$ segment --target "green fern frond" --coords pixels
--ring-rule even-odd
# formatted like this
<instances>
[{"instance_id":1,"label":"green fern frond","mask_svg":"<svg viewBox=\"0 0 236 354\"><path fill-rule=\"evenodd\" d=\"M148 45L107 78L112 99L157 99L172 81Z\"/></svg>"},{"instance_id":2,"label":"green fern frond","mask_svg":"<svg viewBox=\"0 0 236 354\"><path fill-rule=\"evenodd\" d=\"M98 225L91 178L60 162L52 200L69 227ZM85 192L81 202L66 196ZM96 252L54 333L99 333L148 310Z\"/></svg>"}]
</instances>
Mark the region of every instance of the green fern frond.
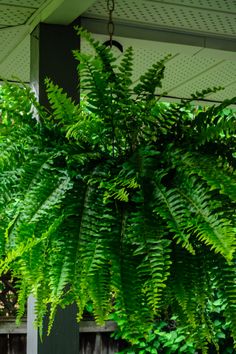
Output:
<instances>
[{"instance_id":1,"label":"green fern frond","mask_svg":"<svg viewBox=\"0 0 236 354\"><path fill-rule=\"evenodd\" d=\"M159 173L155 172L154 189L155 187L154 196L155 199L153 207L154 212L162 218L164 222L166 222L168 228L173 234L173 238L177 244L181 243L189 252L193 254L195 253L194 248L190 241L191 229L189 232L189 225L188 220L190 216L190 212L184 203L182 199L175 189L167 190L161 181L164 175L164 172Z\"/></svg>"},{"instance_id":2,"label":"green fern frond","mask_svg":"<svg viewBox=\"0 0 236 354\"><path fill-rule=\"evenodd\" d=\"M187 153L182 153L182 160L180 164L183 164L188 171L192 174L194 173L198 175L204 179L211 188L213 190L219 190L219 193L224 195L231 199L232 201L236 201L236 182L234 169L228 165L223 163L219 160L217 161L214 157L210 156L204 156L200 154L196 153L192 154Z\"/></svg>"},{"instance_id":3,"label":"green fern frond","mask_svg":"<svg viewBox=\"0 0 236 354\"><path fill-rule=\"evenodd\" d=\"M192 215L195 214L194 219L190 218L189 222L194 236L207 245L209 245L216 253L220 253L229 261L231 260L235 249L235 229L233 226L231 221L226 219L222 213L217 211L220 209L220 202L216 200L213 203L212 196L206 188L194 178L188 177L188 179L185 174L182 188L178 189L179 193L187 202Z\"/></svg>"},{"instance_id":4,"label":"green fern frond","mask_svg":"<svg viewBox=\"0 0 236 354\"><path fill-rule=\"evenodd\" d=\"M79 105L74 103L70 97L65 93L64 94L63 89L53 83L50 79L46 79L45 83L46 85L46 89L49 101L50 104L53 111L53 116L57 121L59 126L67 125L76 120L79 115Z\"/></svg>"},{"instance_id":5,"label":"green fern frond","mask_svg":"<svg viewBox=\"0 0 236 354\"><path fill-rule=\"evenodd\" d=\"M196 248L196 253L198 257L194 256L177 246L173 255L173 267L169 281L172 285L172 298L170 301L170 305L174 308L180 306L179 313L181 325L186 325L189 329L194 327L193 335L199 348L203 349L203 352L208 353L208 343L214 342L214 333L207 309L209 299L208 295L211 288L212 290L212 279L210 273L211 267L208 256L204 247L198 245Z\"/></svg>"},{"instance_id":6,"label":"green fern frond","mask_svg":"<svg viewBox=\"0 0 236 354\"><path fill-rule=\"evenodd\" d=\"M236 130L235 115L233 112L229 113L230 112L224 113L224 105L221 109L220 105L218 106L214 106L209 108L204 111L199 112L195 117L192 124L196 126L196 135L195 137L196 145L203 145L209 142L220 142L234 135Z\"/></svg>"},{"instance_id":7,"label":"green fern frond","mask_svg":"<svg viewBox=\"0 0 236 354\"><path fill-rule=\"evenodd\" d=\"M230 329L231 327L232 334L234 341L234 345L236 348L236 296L235 281L236 273L235 262L235 258L230 265L226 263L223 259L218 259L219 263L214 260L215 266L215 273L217 285L224 295L226 307L225 312L225 317L231 324ZM220 269L218 268L218 264L220 264Z\"/></svg>"},{"instance_id":8,"label":"green fern frond","mask_svg":"<svg viewBox=\"0 0 236 354\"><path fill-rule=\"evenodd\" d=\"M173 261L173 265L169 281L174 285L171 287L173 300L172 301L174 307L175 305L175 300L180 307L183 312L182 319L184 324L190 323L192 327L196 330L197 324L197 312L196 301L198 300L195 296L195 282L197 279L198 275L196 274L197 270L195 268L193 263L195 260L191 254L184 249L182 249L178 246L174 249Z\"/></svg>"},{"instance_id":9,"label":"green fern frond","mask_svg":"<svg viewBox=\"0 0 236 354\"><path fill-rule=\"evenodd\" d=\"M33 238L31 234L28 234L28 236L31 236L27 242L18 244L17 247L13 247L12 249L8 251L7 257L0 261L0 274L6 273L10 268L14 262L21 258L22 256L28 252L34 247L43 241L44 237L40 239Z\"/></svg>"},{"instance_id":10,"label":"green fern frond","mask_svg":"<svg viewBox=\"0 0 236 354\"><path fill-rule=\"evenodd\" d=\"M119 74L118 76L119 82L121 86L121 89L128 94L130 94L130 87L132 83L133 65L133 51L132 47L129 47L125 52L122 57L122 59L119 66L118 67Z\"/></svg>"},{"instance_id":11,"label":"green fern frond","mask_svg":"<svg viewBox=\"0 0 236 354\"><path fill-rule=\"evenodd\" d=\"M148 305L150 309L150 314L156 314L160 313L163 293L169 274L171 262L170 256L171 248L171 242L165 237L169 236L165 232L165 228L160 219L157 219L150 209L150 206L148 202L148 196L143 197L140 191L136 194L137 210L133 211L128 219L128 232L127 234L130 241L135 244L134 255L137 259L139 263L137 267L137 277L140 278L143 285L142 290L146 297Z\"/></svg>"},{"instance_id":12,"label":"green fern frond","mask_svg":"<svg viewBox=\"0 0 236 354\"><path fill-rule=\"evenodd\" d=\"M73 138L82 148L85 143L88 143L92 145L101 143L101 141L100 136L103 128L103 124L102 119L98 117L91 113L90 115L86 114L82 111L79 116L77 121L73 122L73 124L67 126L66 129L66 137L69 139Z\"/></svg>"},{"instance_id":13,"label":"green fern frond","mask_svg":"<svg viewBox=\"0 0 236 354\"><path fill-rule=\"evenodd\" d=\"M108 96L108 92L112 92L112 87L113 83L117 81L116 78L114 63L115 59L112 53L109 49L93 39L89 33L85 30L80 28L76 28L77 32L86 39L91 46L95 50L95 54L94 58L88 57L87 55L77 51L74 52L74 56L79 62L78 68L81 74L81 89L86 91L87 98L90 105L91 105L90 109L99 115L101 113L107 116L107 110L111 110L110 109L112 102L112 94Z\"/></svg>"},{"instance_id":14,"label":"green fern frond","mask_svg":"<svg viewBox=\"0 0 236 354\"><path fill-rule=\"evenodd\" d=\"M20 175L21 175L21 168L19 167L11 171L7 171L1 172L0 189L0 209L5 206L9 201L10 203L11 198L14 194L15 189L16 190Z\"/></svg>"},{"instance_id":15,"label":"green fern frond","mask_svg":"<svg viewBox=\"0 0 236 354\"><path fill-rule=\"evenodd\" d=\"M160 314L163 288L167 287L166 286L166 281L169 275L169 270L171 262L169 252L170 254L170 241L165 239L155 239L147 239L143 241L143 244L139 245L138 249L133 253L136 255L141 255L144 257L143 260L137 269L140 276L144 281L143 286L143 290L147 298L148 305L152 309L154 314Z\"/></svg>"},{"instance_id":16,"label":"green fern frond","mask_svg":"<svg viewBox=\"0 0 236 354\"><path fill-rule=\"evenodd\" d=\"M16 283L16 288L18 288L20 290L18 294L18 302L19 306L17 311L17 315L16 322L19 326L22 317L25 315L25 304L27 300L29 295L30 295L28 287L28 282L24 279L20 280L22 281L18 281L17 285Z\"/></svg>"},{"instance_id":17,"label":"green fern frond","mask_svg":"<svg viewBox=\"0 0 236 354\"><path fill-rule=\"evenodd\" d=\"M155 96L156 89L162 87L162 80L164 76L165 65L166 61L170 58L170 54L162 60L152 66L145 74L140 77L140 82L135 86L133 90L138 96L138 97L142 97L143 99L150 100L154 98Z\"/></svg>"},{"instance_id":18,"label":"green fern frond","mask_svg":"<svg viewBox=\"0 0 236 354\"><path fill-rule=\"evenodd\" d=\"M81 27L75 27L75 29L79 35L86 39L86 40L91 46L104 64L104 68L102 68L112 72L113 71L112 67L113 69L112 63L116 60L111 50L110 49L99 42L92 38L91 34L83 28Z\"/></svg>"},{"instance_id":19,"label":"green fern frond","mask_svg":"<svg viewBox=\"0 0 236 354\"><path fill-rule=\"evenodd\" d=\"M192 94L191 95L191 100L196 100L203 99L207 97L207 95L218 92L219 91L224 89L223 87L220 86L216 87L203 89L202 91L197 91L196 93ZM181 101L184 102L184 101L185 100Z\"/></svg>"},{"instance_id":20,"label":"green fern frond","mask_svg":"<svg viewBox=\"0 0 236 354\"><path fill-rule=\"evenodd\" d=\"M122 176L118 176L112 180L104 181L100 184L100 187L104 188L106 190L104 194L104 202L106 202L110 199L116 199L121 201L128 202L129 201L130 191L133 191L140 188L140 186L138 182L136 177L132 176L131 177L127 177L123 180Z\"/></svg>"},{"instance_id":21,"label":"green fern frond","mask_svg":"<svg viewBox=\"0 0 236 354\"><path fill-rule=\"evenodd\" d=\"M131 256L135 250L131 248L129 243L125 244L123 242L122 248L120 251L120 259L117 265L119 272L113 275L117 277L115 284L115 290L116 297L115 308L121 320L128 324L127 329L127 333L132 333L132 337L134 338L141 335L142 331L148 331L150 328L151 321L153 317L151 310L147 305L143 306L145 300L145 296L142 291L143 285L142 278L137 270L138 261ZM118 270L114 266L113 271ZM142 318L144 322L141 324Z\"/></svg>"}]
</instances>

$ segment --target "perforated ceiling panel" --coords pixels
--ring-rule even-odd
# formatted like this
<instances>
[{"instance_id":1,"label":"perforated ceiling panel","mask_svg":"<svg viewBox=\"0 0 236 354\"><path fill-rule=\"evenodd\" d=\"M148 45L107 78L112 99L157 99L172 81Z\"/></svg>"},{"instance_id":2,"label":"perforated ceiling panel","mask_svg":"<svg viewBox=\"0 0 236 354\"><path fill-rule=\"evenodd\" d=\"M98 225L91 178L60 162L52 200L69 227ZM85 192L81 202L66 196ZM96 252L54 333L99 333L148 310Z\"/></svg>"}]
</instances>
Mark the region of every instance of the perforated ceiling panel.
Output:
<instances>
[{"instance_id":1,"label":"perforated ceiling panel","mask_svg":"<svg viewBox=\"0 0 236 354\"><path fill-rule=\"evenodd\" d=\"M201 74L210 70L216 66L219 62L219 59L215 58L207 57L203 57L199 55L191 55L181 54L175 58L166 65L166 69L165 78L163 84L165 90L169 92L173 91L176 86L183 86L188 82L193 80ZM186 93L188 95L192 92L190 91Z\"/></svg>"},{"instance_id":2,"label":"perforated ceiling panel","mask_svg":"<svg viewBox=\"0 0 236 354\"><path fill-rule=\"evenodd\" d=\"M166 64L165 76L163 82L163 87L160 93L167 92L165 96L185 98L190 97L191 94L208 87L221 86L226 87L226 90L213 94L208 97L211 100L221 101L222 99L229 98L236 96L236 61L223 59L223 57L215 55L213 56L207 55L196 47L187 47L187 51L184 46L141 40L118 37L114 37L123 45L125 51L127 47L132 46L134 51L133 79L134 83L139 77L143 73L155 62L163 58L169 53L172 57ZM87 42L82 40L81 48L82 52L91 53L91 49ZM101 42L107 41L107 36L94 34L93 37ZM117 57L119 61L122 55L116 49L114 53ZM211 53L216 54L216 52Z\"/></svg>"},{"instance_id":3,"label":"perforated ceiling panel","mask_svg":"<svg viewBox=\"0 0 236 354\"><path fill-rule=\"evenodd\" d=\"M231 13L236 12L236 1L234 0L183 0L170 0L172 1L165 0L159 1L161 0L152 0L153 2L160 3L170 3L181 6L186 6L191 7L202 8L224 12L229 12Z\"/></svg>"},{"instance_id":4,"label":"perforated ceiling panel","mask_svg":"<svg viewBox=\"0 0 236 354\"><path fill-rule=\"evenodd\" d=\"M0 0L0 77L10 79L17 76L20 80L28 82L30 74L30 67L29 63L30 59L30 46L29 35L40 22L60 24L67 25L76 19L94 0L16 0Z\"/></svg>"},{"instance_id":5,"label":"perforated ceiling panel","mask_svg":"<svg viewBox=\"0 0 236 354\"><path fill-rule=\"evenodd\" d=\"M14 50L0 66L0 76L3 76L4 78L5 79L17 81L29 82L30 70L29 72L30 62L30 38L28 35Z\"/></svg>"},{"instance_id":6,"label":"perforated ceiling panel","mask_svg":"<svg viewBox=\"0 0 236 354\"><path fill-rule=\"evenodd\" d=\"M47 0L0 0L0 76L7 78L11 76L17 76L23 81L27 78L28 82L29 72L29 54L29 41L25 39L30 30L29 31L28 21L36 12Z\"/></svg>"},{"instance_id":7,"label":"perforated ceiling panel","mask_svg":"<svg viewBox=\"0 0 236 354\"><path fill-rule=\"evenodd\" d=\"M17 26L19 27L14 27L0 30L0 43L1 47L0 56L0 63L6 58L11 50L11 49L16 47L19 42L23 39L26 30L25 26Z\"/></svg>"},{"instance_id":8,"label":"perforated ceiling panel","mask_svg":"<svg viewBox=\"0 0 236 354\"><path fill-rule=\"evenodd\" d=\"M20 25L26 23L28 19L33 13L35 10L31 8L15 6L11 6L5 5L0 4L0 23L1 25L12 26Z\"/></svg>"},{"instance_id":9,"label":"perforated ceiling panel","mask_svg":"<svg viewBox=\"0 0 236 354\"><path fill-rule=\"evenodd\" d=\"M188 97L189 93L209 87L219 86L226 87L236 82L236 75L235 77L236 69L236 61L221 61L210 70L205 70L201 73L194 79L190 80L183 85L178 85L174 90L170 90L170 94L175 96L177 94L183 97ZM210 97L218 97L229 98L233 96L236 96L236 92L229 96L226 96L226 92L222 91L219 95L213 95ZM230 94L229 89L227 94Z\"/></svg>"},{"instance_id":10,"label":"perforated ceiling panel","mask_svg":"<svg viewBox=\"0 0 236 354\"><path fill-rule=\"evenodd\" d=\"M0 0L0 4L6 4L6 3L10 5L25 7L38 8L46 1L44 0Z\"/></svg>"},{"instance_id":11,"label":"perforated ceiling panel","mask_svg":"<svg viewBox=\"0 0 236 354\"><path fill-rule=\"evenodd\" d=\"M234 83L227 86L226 85L223 91L220 91L212 95L209 95L208 98L211 99L215 100L220 101L223 99L230 99L228 98L236 97L236 82L234 82Z\"/></svg>"},{"instance_id":12,"label":"perforated ceiling panel","mask_svg":"<svg viewBox=\"0 0 236 354\"><path fill-rule=\"evenodd\" d=\"M129 23L142 23L148 26L153 26L165 28L175 28L183 31L187 31L220 35L226 35L230 37L236 36L236 5L234 0L216 0L215 2L212 0L198 0L186 1L174 0L166 2L162 1L144 0L116 0L114 19ZM106 18L107 14L106 1L102 0L97 0L93 6L89 8L85 14L86 17Z\"/></svg>"}]
</instances>

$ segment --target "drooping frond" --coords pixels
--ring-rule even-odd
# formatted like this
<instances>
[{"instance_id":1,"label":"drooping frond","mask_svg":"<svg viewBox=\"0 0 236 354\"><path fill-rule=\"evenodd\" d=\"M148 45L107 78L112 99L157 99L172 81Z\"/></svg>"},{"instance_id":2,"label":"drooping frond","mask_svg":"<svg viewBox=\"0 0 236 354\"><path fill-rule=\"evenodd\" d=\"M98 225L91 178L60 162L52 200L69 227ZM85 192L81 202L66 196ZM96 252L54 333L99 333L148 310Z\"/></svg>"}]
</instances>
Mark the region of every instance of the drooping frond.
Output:
<instances>
[{"instance_id":1,"label":"drooping frond","mask_svg":"<svg viewBox=\"0 0 236 354\"><path fill-rule=\"evenodd\" d=\"M204 353L208 353L207 346L207 342L211 342L214 336L212 330L211 319L210 321L208 310L208 304L209 300L208 295L209 291L214 288L212 280L209 271L212 265L209 262L208 256L205 252L205 247L198 244L196 247L196 253L198 257L177 246L173 253L173 269L171 273L169 281L172 285L172 296L169 305L175 307L179 307L179 321L181 321L181 325L194 328L194 333L195 339L198 343L198 347L202 349ZM212 291L212 297L214 296Z\"/></svg>"},{"instance_id":2,"label":"drooping frond","mask_svg":"<svg viewBox=\"0 0 236 354\"><path fill-rule=\"evenodd\" d=\"M213 190L218 190L220 194L223 194L235 202L236 198L236 194L235 173L234 169L226 163L221 160L217 161L214 157L200 154L198 153L190 153L179 152L182 156L181 160L179 160L179 167L182 168L181 166L185 166L186 171L190 174L194 174L198 175L204 179L211 188Z\"/></svg>"},{"instance_id":3,"label":"drooping frond","mask_svg":"<svg viewBox=\"0 0 236 354\"><path fill-rule=\"evenodd\" d=\"M133 67L133 51L132 47L129 47L125 52L122 57L122 59L119 66L118 65L119 74L118 79L121 86L122 91L127 93L128 96L130 93L132 81Z\"/></svg>"},{"instance_id":4,"label":"drooping frond","mask_svg":"<svg viewBox=\"0 0 236 354\"><path fill-rule=\"evenodd\" d=\"M134 91L138 96L147 101L153 99L155 96L156 89L162 87L162 80L164 76L165 65L166 61L171 57L169 55L164 58L164 59L153 65L145 74L140 77L140 82L134 87Z\"/></svg>"},{"instance_id":5,"label":"drooping frond","mask_svg":"<svg viewBox=\"0 0 236 354\"><path fill-rule=\"evenodd\" d=\"M217 287L222 291L225 301L225 316L227 320L231 322L231 329L234 340L235 345L236 332L235 334L236 326L236 298L235 279L236 275L235 262L235 258L230 265L226 263L224 259L218 258L212 261L215 271L214 275L216 280Z\"/></svg>"},{"instance_id":6,"label":"drooping frond","mask_svg":"<svg viewBox=\"0 0 236 354\"><path fill-rule=\"evenodd\" d=\"M214 123L212 122L208 124L203 125L203 124L200 125L199 130L197 133L197 141L196 143L200 145L204 144L207 142L211 141L215 142L215 139L223 140L228 138L235 134L236 130L236 125L235 116L229 113L225 115L220 115L214 119Z\"/></svg>"},{"instance_id":7,"label":"drooping frond","mask_svg":"<svg viewBox=\"0 0 236 354\"><path fill-rule=\"evenodd\" d=\"M90 34L86 31L82 29L77 28L78 33L84 37L95 51L95 56L93 57L87 55L76 50L74 53L75 58L79 61L78 67L81 75L80 82L82 92L85 91L87 98L88 102L91 106L90 109L99 115L103 114L107 115L106 109L111 109L112 100L112 95L107 94L110 92L112 84L114 83L116 77L114 71L114 63L115 59L112 53L109 49L93 39Z\"/></svg>"},{"instance_id":8,"label":"drooping frond","mask_svg":"<svg viewBox=\"0 0 236 354\"><path fill-rule=\"evenodd\" d=\"M219 91L224 89L223 87L219 86L218 87L208 88L196 92L191 94L191 98L189 99L182 99L182 102L184 106L185 104L193 101L193 100L197 100L206 98L207 96L207 95L218 92Z\"/></svg>"},{"instance_id":9,"label":"drooping frond","mask_svg":"<svg viewBox=\"0 0 236 354\"><path fill-rule=\"evenodd\" d=\"M188 229L190 228L188 222L190 216L190 212L184 203L182 199L178 194L175 189L167 190L165 186L160 182L163 176L163 172L161 173L156 173L154 181L154 196L155 200L154 205L154 211L165 221L170 232L173 232L173 237L176 241L177 244L181 243L189 252L194 254L195 252L190 239L191 233Z\"/></svg>"},{"instance_id":10,"label":"drooping frond","mask_svg":"<svg viewBox=\"0 0 236 354\"><path fill-rule=\"evenodd\" d=\"M81 279L84 283L81 288L87 287L89 295L96 305L95 306L95 314L100 322L105 320L108 306L110 299L110 271L109 260L107 257L109 253L108 248L109 235L111 230L111 226L112 216L103 212L102 209L102 196L96 193L93 188L89 188L87 192L85 208L83 214L80 230L79 241L79 251L81 254L80 269L81 275Z\"/></svg>"},{"instance_id":11,"label":"drooping frond","mask_svg":"<svg viewBox=\"0 0 236 354\"><path fill-rule=\"evenodd\" d=\"M234 226L231 221L226 219L222 211L222 206L218 200L214 200L214 198L204 186L203 184L199 184L194 178L188 177L187 182L185 177L184 184L178 189L179 193L186 201L193 216L194 213L194 221L192 216L189 221L193 235L206 244L212 247L217 253L221 253L226 259L231 260L235 249L235 231Z\"/></svg>"},{"instance_id":12,"label":"drooping frond","mask_svg":"<svg viewBox=\"0 0 236 354\"><path fill-rule=\"evenodd\" d=\"M143 220L140 220L137 215L136 223L135 227L138 228L139 235L136 235L137 248L133 254L143 258L137 269L139 276L143 281L143 291L147 299L148 304L154 314L160 314L161 310L161 306L163 290L166 286L166 282L168 278L171 264L170 253L170 241L164 238L161 232L161 227L159 236L152 226Z\"/></svg>"},{"instance_id":13,"label":"drooping frond","mask_svg":"<svg viewBox=\"0 0 236 354\"><path fill-rule=\"evenodd\" d=\"M47 79L45 83L48 96L49 102L53 110L53 118L57 120L59 125L66 125L66 126L75 121L78 119L79 111L79 105L72 102L71 98L65 93L63 91L59 86L54 84L50 79Z\"/></svg>"}]
</instances>

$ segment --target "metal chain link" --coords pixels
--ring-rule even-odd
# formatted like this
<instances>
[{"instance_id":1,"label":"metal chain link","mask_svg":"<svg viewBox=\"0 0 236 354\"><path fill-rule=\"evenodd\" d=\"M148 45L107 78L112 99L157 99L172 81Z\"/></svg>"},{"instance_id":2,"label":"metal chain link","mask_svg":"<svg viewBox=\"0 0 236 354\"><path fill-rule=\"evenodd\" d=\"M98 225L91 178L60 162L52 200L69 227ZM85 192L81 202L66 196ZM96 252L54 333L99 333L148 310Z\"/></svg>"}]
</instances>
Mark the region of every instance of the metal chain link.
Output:
<instances>
[{"instance_id":1,"label":"metal chain link","mask_svg":"<svg viewBox=\"0 0 236 354\"><path fill-rule=\"evenodd\" d=\"M113 13L115 9L115 1L113 0L107 0L107 9L109 14L109 18L107 26L107 28L110 40L110 47L112 47L112 39L114 34L115 28L115 26L113 20Z\"/></svg>"}]
</instances>

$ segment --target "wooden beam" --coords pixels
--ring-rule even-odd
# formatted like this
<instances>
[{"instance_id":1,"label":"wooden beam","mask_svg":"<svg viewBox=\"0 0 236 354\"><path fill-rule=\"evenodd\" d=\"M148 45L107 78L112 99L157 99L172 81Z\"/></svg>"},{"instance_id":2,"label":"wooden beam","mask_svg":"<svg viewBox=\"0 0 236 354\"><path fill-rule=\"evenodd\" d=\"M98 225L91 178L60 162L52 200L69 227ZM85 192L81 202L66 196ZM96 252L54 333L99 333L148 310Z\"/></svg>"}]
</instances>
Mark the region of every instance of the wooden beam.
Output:
<instances>
[{"instance_id":1,"label":"wooden beam","mask_svg":"<svg viewBox=\"0 0 236 354\"><path fill-rule=\"evenodd\" d=\"M79 329L80 333L97 333L110 332L114 332L117 328L117 326L115 322L111 321L106 321L106 322L104 326L99 326L93 321L81 321L79 325Z\"/></svg>"},{"instance_id":2,"label":"wooden beam","mask_svg":"<svg viewBox=\"0 0 236 354\"><path fill-rule=\"evenodd\" d=\"M27 332L27 318L23 318L21 324L17 327L15 318L11 318L3 317L4 318L0 318L0 334L26 334ZM117 328L117 324L113 321L106 321L106 322L104 326L98 326L95 321L81 321L79 324L79 332L82 333L101 333L114 332Z\"/></svg>"},{"instance_id":3,"label":"wooden beam","mask_svg":"<svg viewBox=\"0 0 236 354\"><path fill-rule=\"evenodd\" d=\"M27 319L25 318L23 318L21 324L18 326L16 326L16 322L15 318L11 318L3 317L4 318L0 318L0 334L26 334L27 332Z\"/></svg>"}]
</instances>

